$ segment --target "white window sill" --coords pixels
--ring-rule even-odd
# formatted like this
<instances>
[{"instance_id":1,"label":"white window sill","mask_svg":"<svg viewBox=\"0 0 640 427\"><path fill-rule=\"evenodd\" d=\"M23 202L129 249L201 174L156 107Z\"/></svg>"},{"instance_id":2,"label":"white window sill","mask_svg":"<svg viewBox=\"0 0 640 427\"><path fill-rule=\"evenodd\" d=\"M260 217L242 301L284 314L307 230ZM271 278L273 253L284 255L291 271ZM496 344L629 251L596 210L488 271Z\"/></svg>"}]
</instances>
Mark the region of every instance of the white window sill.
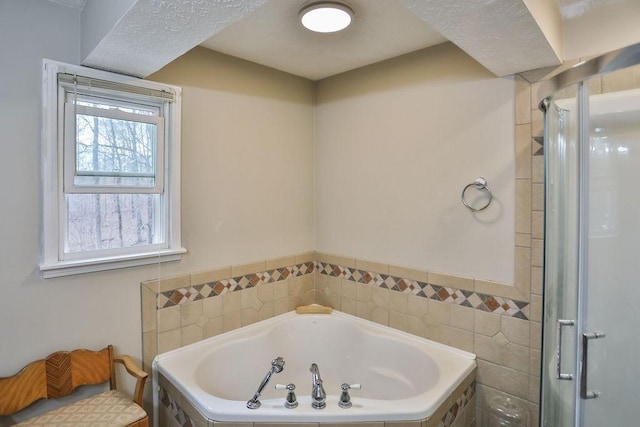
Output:
<instances>
[{"instance_id":1,"label":"white window sill","mask_svg":"<svg viewBox=\"0 0 640 427\"><path fill-rule=\"evenodd\" d=\"M44 263L40 265L40 270L44 279L87 273L101 271L117 269L180 260L183 254L187 252L183 247L178 249L165 249L153 252L114 257L89 259L68 261L62 261L48 264Z\"/></svg>"}]
</instances>

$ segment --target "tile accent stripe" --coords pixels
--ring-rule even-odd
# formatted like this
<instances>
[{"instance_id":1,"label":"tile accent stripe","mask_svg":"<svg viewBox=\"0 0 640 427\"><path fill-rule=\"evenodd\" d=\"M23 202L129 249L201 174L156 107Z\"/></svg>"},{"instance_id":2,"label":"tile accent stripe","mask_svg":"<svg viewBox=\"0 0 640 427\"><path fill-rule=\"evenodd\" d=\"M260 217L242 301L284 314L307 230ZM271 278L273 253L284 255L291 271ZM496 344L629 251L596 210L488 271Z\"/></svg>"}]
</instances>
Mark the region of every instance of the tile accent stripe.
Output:
<instances>
[{"instance_id":1,"label":"tile accent stripe","mask_svg":"<svg viewBox=\"0 0 640 427\"><path fill-rule=\"evenodd\" d=\"M461 414L465 408L471 401L475 395L476 391L476 381L474 380L460 396L451 406L448 411L442 418L438 424L438 427L449 427L453 426L455 421L459 414Z\"/></svg>"},{"instance_id":2,"label":"tile accent stripe","mask_svg":"<svg viewBox=\"0 0 640 427\"><path fill-rule=\"evenodd\" d=\"M528 302L514 300L501 297L436 285L404 278L326 263L316 262L316 270L321 274L333 277L345 279L372 286L380 287L417 296L460 305L492 313L505 315L521 319L528 320L523 310L529 306Z\"/></svg>"},{"instance_id":3,"label":"tile accent stripe","mask_svg":"<svg viewBox=\"0 0 640 427\"><path fill-rule=\"evenodd\" d=\"M314 273L315 272L332 277L340 278L371 286L379 287L430 299L459 305L497 314L528 320L523 310L529 306L528 302L521 301L480 293L427 283L400 277L315 261L245 275L193 286L180 288L159 293L157 297L157 308L161 309L171 307L193 301L214 297L228 293L250 288L263 284L275 282Z\"/></svg>"},{"instance_id":4,"label":"tile accent stripe","mask_svg":"<svg viewBox=\"0 0 640 427\"><path fill-rule=\"evenodd\" d=\"M157 297L157 308L162 309L189 302L217 296L230 292L234 292L264 284L280 281L308 274L312 274L315 270L315 266L314 262L308 262L266 271L258 272L208 283L186 287L159 293Z\"/></svg>"},{"instance_id":5,"label":"tile accent stripe","mask_svg":"<svg viewBox=\"0 0 640 427\"><path fill-rule=\"evenodd\" d=\"M540 136L534 136L536 137L532 137L533 148L532 149L532 156L543 156L544 154L544 137Z\"/></svg>"},{"instance_id":6,"label":"tile accent stripe","mask_svg":"<svg viewBox=\"0 0 640 427\"><path fill-rule=\"evenodd\" d=\"M159 386L159 399L162 404L182 427L192 427L196 425L196 424L186 413L174 398L161 386Z\"/></svg>"}]
</instances>

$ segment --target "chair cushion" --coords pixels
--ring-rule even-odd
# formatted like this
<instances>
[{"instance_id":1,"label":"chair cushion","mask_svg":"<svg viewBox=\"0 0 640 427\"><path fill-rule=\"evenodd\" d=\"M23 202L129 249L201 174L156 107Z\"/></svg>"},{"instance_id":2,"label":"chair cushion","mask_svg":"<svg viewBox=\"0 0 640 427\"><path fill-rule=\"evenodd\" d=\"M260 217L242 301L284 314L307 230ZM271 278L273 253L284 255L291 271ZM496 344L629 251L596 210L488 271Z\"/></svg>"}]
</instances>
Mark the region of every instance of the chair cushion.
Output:
<instances>
[{"instance_id":1,"label":"chair cushion","mask_svg":"<svg viewBox=\"0 0 640 427\"><path fill-rule=\"evenodd\" d=\"M103 426L126 426L147 416L146 412L129 398L115 390L110 390L51 411L44 414L27 420L16 425L25 426L75 427L90 426L96 427Z\"/></svg>"}]
</instances>

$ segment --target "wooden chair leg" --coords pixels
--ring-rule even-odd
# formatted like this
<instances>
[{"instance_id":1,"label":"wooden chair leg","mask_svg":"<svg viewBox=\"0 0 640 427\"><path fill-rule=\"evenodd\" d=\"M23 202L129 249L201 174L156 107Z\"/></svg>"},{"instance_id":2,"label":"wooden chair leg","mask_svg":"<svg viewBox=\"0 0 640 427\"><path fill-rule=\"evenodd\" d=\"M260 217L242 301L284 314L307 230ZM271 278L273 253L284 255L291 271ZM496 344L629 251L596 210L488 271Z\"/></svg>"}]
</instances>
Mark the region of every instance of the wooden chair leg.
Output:
<instances>
[{"instance_id":1,"label":"wooden chair leg","mask_svg":"<svg viewBox=\"0 0 640 427\"><path fill-rule=\"evenodd\" d=\"M146 417L133 423L128 425L127 427L149 427L149 422L148 417Z\"/></svg>"}]
</instances>

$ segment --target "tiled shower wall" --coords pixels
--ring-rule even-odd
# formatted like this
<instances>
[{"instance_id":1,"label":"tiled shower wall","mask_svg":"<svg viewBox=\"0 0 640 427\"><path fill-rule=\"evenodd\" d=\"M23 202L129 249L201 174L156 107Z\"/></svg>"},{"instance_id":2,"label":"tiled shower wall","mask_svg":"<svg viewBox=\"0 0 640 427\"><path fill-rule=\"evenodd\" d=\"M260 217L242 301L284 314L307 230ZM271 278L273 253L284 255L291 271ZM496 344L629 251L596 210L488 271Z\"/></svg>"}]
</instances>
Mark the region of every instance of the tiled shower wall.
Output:
<instances>
[{"instance_id":1,"label":"tiled shower wall","mask_svg":"<svg viewBox=\"0 0 640 427\"><path fill-rule=\"evenodd\" d=\"M543 180L542 113L538 111L530 83L516 75L515 84L516 220L515 279L513 285L414 269L319 253L307 253L245 265L227 267L210 271L142 282L143 358L145 369L149 370L155 355L292 310L299 305L318 303L331 306L339 310L462 349L476 353L478 365L477 404L477 425L485 425L489 398L497 394L507 395L529 410L532 426L537 424L540 364L543 238Z\"/></svg>"}]
</instances>

